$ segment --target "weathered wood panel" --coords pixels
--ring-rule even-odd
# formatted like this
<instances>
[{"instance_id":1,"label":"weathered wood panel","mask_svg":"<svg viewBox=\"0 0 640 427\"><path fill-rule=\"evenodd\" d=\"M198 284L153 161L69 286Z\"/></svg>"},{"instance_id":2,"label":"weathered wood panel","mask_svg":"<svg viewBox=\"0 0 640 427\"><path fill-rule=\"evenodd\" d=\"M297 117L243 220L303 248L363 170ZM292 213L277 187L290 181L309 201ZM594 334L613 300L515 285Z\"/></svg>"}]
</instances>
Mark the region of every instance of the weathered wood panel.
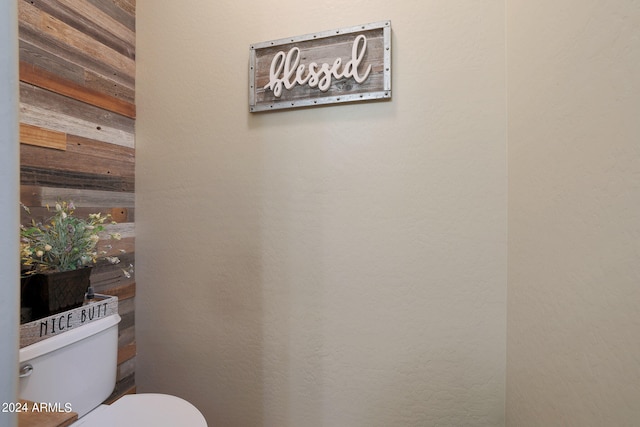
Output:
<instances>
[{"instance_id":1,"label":"weathered wood panel","mask_svg":"<svg viewBox=\"0 0 640 427\"><path fill-rule=\"evenodd\" d=\"M30 125L41 127L48 127L54 130L65 132L83 137L125 146L133 148L134 144L134 138L133 134L104 124L110 122L102 120L100 125L52 110L45 107L40 107L20 102L20 117L22 122ZM31 97L38 98L37 93Z\"/></svg>"},{"instance_id":2,"label":"weathered wood panel","mask_svg":"<svg viewBox=\"0 0 640 427\"><path fill-rule=\"evenodd\" d=\"M46 60L55 62L55 67L58 68L65 64L72 64L80 67L84 70L88 70L103 77L104 79L113 81L120 85L125 86L133 90L135 86L135 76L127 74L109 64L106 63L88 53L66 44L64 40L49 37L46 33L42 33L37 26L30 25L21 20L19 23L19 39L21 47L20 54L20 59L29 63L33 63L37 62L36 50L40 50L48 53ZM52 72L56 69L55 68L42 67ZM60 75L65 77L65 72Z\"/></svg>"},{"instance_id":3,"label":"weathered wood panel","mask_svg":"<svg viewBox=\"0 0 640 427\"><path fill-rule=\"evenodd\" d=\"M92 181L98 181L103 178L108 180L120 178L128 178L133 181L135 170L135 166L131 159L126 157L128 148L121 151L114 150L115 145L83 139L73 138L67 146L66 135L62 134L65 142L64 149L57 145L53 147L25 145L21 146L21 166L77 173L83 176L87 180L80 188L93 189ZM123 183L123 188L113 189L117 191L133 191L133 188L127 189ZM111 150L115 151L112 157L108 156ZM45 133L41 138L46 138L50 133ZM46 140L43 144L50 141L59 142L56 140ZM58 148L56 151L48 148ZM95 178L90 179L91 175Z\"/></svg>"},{"instance_id":4,"label":"weathered wood panel","mask_svg":"<svg viewBox=\"0 0 640 427\"><path fill-rule=\"evenodd\" d=\"M20 127L20 142L24 144L60 150L66 150L67 146L67 135L62 132L53 131L30 125L21 122Z\"/></svg>"},{"instance_id":5,"label":"weathered wood panel","mask_svg":"<svg viewBox=\"0 0 640 427\"><path fill-rule=\"evenodd\" d=\"M19 53L20 61L44 69L53 74L61 78L74 82L78 84L82 84L84 80L85 69L81 66L75 63L70 62L59 56L41 47L35 45L21 38L19 41ZM24 37L24 33L20 33L21 37Z\"/></svg>"},{"instance_id":6,"label":"weathered wood panel","mask_svg":"<svg viewBox=\"0 0 640 427\"><path fill-rule=\"evenodd\" d=\"M110 287L109 289L105 290L105 294L108 295L117 296L121 300L135 297L135 283L131 283L129 284L117 287Z\"/></svg>"},{"instance_id":7,"label":"weathered wood panel","mask_svg":"<svg viewBox=\"0 0 640 427\"><path fill-rule=\"evenodd\" d=\"M126 299L119 302L120 308L119 313L121 317L120 327L123 329L127 329L134 326L135 312L134 314L135 306L135 302L133 298Z\"/></svg>"},{"instance_id":8,"label":"weathered wood panel","mask_svg":"<svg viewBox=\"0 0 640 427\"><path fill-rule=\"evenodd\" d=\"M23 61L20 61L20 80L50 91L102 108L131 118L135 118L135 106L128 102L105 94L93 89L82 86L72 81L62 78L41 68Z\"/></svg>"},{"instance_id":9,"label":"weathered wood panel","mask_svg":"<svg viewBox=\"0 0 640 427\"><path fill-rule=\"evenodd\" d=\"M69 188L58 188L31 186L21 186L21 199L24 204L28 206L53 206L60 200L73 200L76 207L86 207L105 208L117 206L127 208L134 208L135 196L133 193L119 193L108 191L88 190L84 190Z\"/></svg>"},{"instance_id":10,"label":"weathered wood panel","mask_svg":"<svg viewBox=\"0 0 640 427\"><path fill-rule=\"evenodd\" d=\"M92 213L99 212L110 214L112 216L113 220L119 223L134 223L135 219L135 210L134 208L95 206L96 207L77 206L75 211L78 216L85 217ZM51 212L45 207L32 206L30 209L31 211L31 217L25 212L21 210L21 223L24 223L28 221L30 217L42 220L51 216ZM35 189L33 187L22 185L22 199L23 203Z\"/></svg>"},{"instance_id":11,"label":"weathered wood panel","mask_svg":"<svg viewBox=\"0 0 640 427\"><path fill-rule=\"evenodd\" d=\"M118 342L119 344L119 348L121 348L134 342L135 341L134 336L135 338L135 325L134 327L130 327L126 329L120 329L119 332Z\"/></svg>"},{"instance_id":12,"label":"weathered wood panel","mask_svg":"<svg viewBox=\"0 0 640 427\"><path fill-rule=\"evenodd\" d=\"M107 179L119 177L133 177L130 164L116 161L110 161L97 157L93 157L87 154L75 152L66 152L40 147L36 147L27 145L21 147L21 151L22 165L37 168L49 169L59 171L71 171L83 174L87 179L93 175L95 180L99 180L103 177ZM73 162L85 162L92 159L95 163L82 163L80 167L74 168ZM93 188L90 180L79 188ZM123 188L115 191L130 191Z\"/></svg>"},{"instance_id":13,"label":"weathered wood panel","mask_svg":"<svg viewBox=\"0 0 640 427\"><path fill-rule=\"evenodd\" d=\"M135 100L135 91L131 88L121 84L116 81L87 70L84 74L84 83L87 88L93 89L133 104Z\"/></svg>"},{"instance_id":14,"label":"weathered wood panel","mask_svg":"<svg viewBox=\"0 0 640 427\"><path fill-rule=\"evenodd\" d=\"M132 148L134 147L134 119L117 114L98 107L93 106L30 84L22 82L20 86L20 116L21 122L45 128L100 141Z\"/></svg>"},{"instance_id":15,"label":"weathered wood panel","mask_svg":"<svg viewBox=\"0 0 640 427\"><path fill-rule=\"evenodd\" d=\"M119 364L134 357L135 357L137 351L137 347L135 343L131 343L120 348L118 352L118 364Z\"/></svg>"},{"instance_id":16,"label":"weathered wood panel","mask_svg":"<svg viewBox=\"0 0 640 427\"><path fill-rule=\"evenodd\" d=\"M119 257L119 264L101 260L92 269L91 282L96 292L119 297L118 311L122 319L119 325L118 379L111 401L136 390L135 385L135 185L135 0L59 0L37 1L18 0L19 20L21 154L21 201L31 208L32 216L41 220L51 215L46 206L53 206L59 200L73 200L77 215L82 216L97 212L110 213L117 224L108 226L97 247L107 255ZM29 218L24 214L21 219L24 224ZM118 239L109 238L113 233L119 235Z\"/></svg>"},{"instance_id":17,"label":"weathered wood panel","mask_svg":"<svg viewBox=\"0 0 640 427\"><path fill-rule=\"evenodd\" d=\"M39 9L45 12L103 44L130 58L134 59L135 32L130 29L91 3L74 0L49 0L38 5Z\"/></svg>"},{"instance_id":18,"label":"weathered wood panel","mask_svg":"<svg viewBox=\"0 0 640 427\"><path fill-rule=\"evenodd\" d=\"M67 188L86 189L106 191L117 191L130 192L134 190L135 185L134 178L92 174L47 168L21 166L21 184L27 186L65 187Z\"/></svg>"},{"instance_id":19,"label":"weathered wood panel","mask_svg":"<svg viewBox=\"0 0 640 427\"><path fill-rule=\"evenodd\" d=\"M29 41L29 32L21 33L21 38L19 41L19 50L21 62L35 66L45 70L59 77L104 94L134 104L134 90L132 87L133 83L129 81L125 84L116 76L112 79L113 73L106 75L100 74L96 71L89 70L73 62L33 44L38 41L32 39L36 36L31 35L31 41ZM105 70L102 74L107 74L109 70ZM82 62L81 58L77 58L81 64Z\"/></svg>"},{"instance_id":20,"label":"weathered wood panel","mask_svg":"<svg viewBox=\"0 0 640 427\"><path fill-rule=\"evenodd\" d=\"M135 252L123 253L118 254L121 263L114 265L104 261L99 261L96 266L92 269L91 282L94 287L95 291L103 294L114 295L122 298L130 292L135 292L135 267L134 263L135 257ZM123 270L129 271L128 276L124 274Z\"/></svg>"},{"instance_id":21,"label":"weathered wood panel","mask_svg":"<svg viewBox=\"0 0 640 427\"><path fill-rule=\"evenodd\" d=\"M33 31L45 37L64 44L117 70L123 74L133 78L135 77L135 61L125 56L111 48L101 43L90 36L78 30L38 8L33 5L28 0L19 1L18 8L19 19L21 24Z\"/></svg>"},{"instance_id":22,"label":"weathered wood panel","mask_svg":"<svg viewBox=\"0 0 640 427\"><path fill-rule=\"evenodd\" d=\"M135 31L135 0L86 0L104 12L128 28L132 31Z\"/></svg>"}]
</instances>

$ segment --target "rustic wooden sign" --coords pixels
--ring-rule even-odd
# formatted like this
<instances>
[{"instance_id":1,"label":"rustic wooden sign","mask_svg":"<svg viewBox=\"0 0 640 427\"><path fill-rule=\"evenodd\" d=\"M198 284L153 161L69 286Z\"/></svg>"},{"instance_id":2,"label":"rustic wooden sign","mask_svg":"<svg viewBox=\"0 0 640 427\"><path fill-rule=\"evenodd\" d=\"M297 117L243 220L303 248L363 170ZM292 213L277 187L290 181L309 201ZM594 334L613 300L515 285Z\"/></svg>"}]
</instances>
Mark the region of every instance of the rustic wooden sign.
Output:
<instances>
[{"instance_id":1,"label":"rustic wooden sign","mask_svg":"<svg viewBox=\"0 0 640 427\"><path fill-rule=\"evenodd\" d=\"M96 294L96 300L80 307L20 325L20 348L22 348L50 337L61 334L104 317L118 313L118 298L114 296L102 295Z\"/></svg>"},{"instance_id":2,"label":"rustic wooden sign","mask_svg":"<svg viewBox=\"0 0 640 427\"><path fill-rule=\"evenodd\" d=\"M251 112L289 108L305 107L317 105L382 99L391 97L391 21L383 21L375 23L270 41L252 44L250 48L249 81L249 106Z\"/></svg>"}]
</instances>

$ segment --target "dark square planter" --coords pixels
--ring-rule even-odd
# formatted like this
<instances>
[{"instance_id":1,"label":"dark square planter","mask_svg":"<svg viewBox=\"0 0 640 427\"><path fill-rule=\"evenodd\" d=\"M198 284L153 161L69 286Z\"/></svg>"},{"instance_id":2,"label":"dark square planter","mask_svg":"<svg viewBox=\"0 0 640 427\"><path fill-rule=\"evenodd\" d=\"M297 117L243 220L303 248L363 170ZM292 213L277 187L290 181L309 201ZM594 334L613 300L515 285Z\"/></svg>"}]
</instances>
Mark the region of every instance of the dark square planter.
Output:
<instances>
[{"instance_id":1,"label":"dark square planter","mask_svg":"<svg viewBox=\"0 0 640 427\"><path fill-rule=\"evenodd\" d=\"M85 267L75 270L42 274L33 274L21 279L21 307L31 309L31 321L77 307L82 306L90 281L91 267Z\"/></svg>"}]
</instances>

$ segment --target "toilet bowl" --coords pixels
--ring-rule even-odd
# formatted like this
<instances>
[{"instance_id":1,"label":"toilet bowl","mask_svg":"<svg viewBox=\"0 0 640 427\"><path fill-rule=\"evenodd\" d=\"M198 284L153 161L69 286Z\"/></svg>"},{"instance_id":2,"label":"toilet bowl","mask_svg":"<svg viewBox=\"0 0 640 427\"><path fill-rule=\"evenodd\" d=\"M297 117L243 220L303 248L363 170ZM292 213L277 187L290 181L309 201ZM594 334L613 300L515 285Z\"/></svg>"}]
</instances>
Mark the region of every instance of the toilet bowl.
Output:
<instances>
[{"instance_id":1,"label":"toilet bowl","mask_svg":"<svg viewBox=\"0 0 640 427\"><path fill-rule=\"evenodd\" d=\"M47 403L76 412L80 419L71 425L88 427L173 426L207 427L207 423L197 408L185 400L171 395L151 393L125 395L110 405L103 404L113 391L116 382L119 314L114 314L24 347L19 352L20 368L19 397L27 401Z\"/></svg>"},{"instance_id":2,"label":"toilet bowl","mask_svg":"<svg viewBox=\"0 0 640 427\"><path fill-rule=\"evenodd\" d=\"M126 395L110 405L100 405L71 425L75 427L111 427L116 426L120 427L157 426L198 426L206 427L207 424L202 414L191 404L185 400L174 396L163 394L146 393Z\"/></svg>"}]
</instances>

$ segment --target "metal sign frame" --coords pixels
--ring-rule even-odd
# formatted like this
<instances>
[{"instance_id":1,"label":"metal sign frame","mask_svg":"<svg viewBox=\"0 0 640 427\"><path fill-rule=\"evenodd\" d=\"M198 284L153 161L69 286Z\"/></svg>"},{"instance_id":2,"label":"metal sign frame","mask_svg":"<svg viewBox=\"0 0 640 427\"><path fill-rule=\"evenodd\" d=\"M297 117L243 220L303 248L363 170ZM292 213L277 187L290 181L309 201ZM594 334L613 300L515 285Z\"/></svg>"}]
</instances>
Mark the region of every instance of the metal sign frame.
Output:
<instances>
[{"instance_id":1,"label":"metal sign frame","mask_svg":"<svg viewBox=\"0 0 640 427\"><path fill-rule=\"evenodd\" d=\"M249 111L254 112L314 106L329 104L386 99L391 99L391 20L373 23L251 44L249 66ZM313 79L313 72L321 73L323 69L330 82L325 82L325 90L320 89L317 80ZM280 95L272 89L279 85ZM340 56L327 57L331 53Z\"/></svg>"}]
</instances>

